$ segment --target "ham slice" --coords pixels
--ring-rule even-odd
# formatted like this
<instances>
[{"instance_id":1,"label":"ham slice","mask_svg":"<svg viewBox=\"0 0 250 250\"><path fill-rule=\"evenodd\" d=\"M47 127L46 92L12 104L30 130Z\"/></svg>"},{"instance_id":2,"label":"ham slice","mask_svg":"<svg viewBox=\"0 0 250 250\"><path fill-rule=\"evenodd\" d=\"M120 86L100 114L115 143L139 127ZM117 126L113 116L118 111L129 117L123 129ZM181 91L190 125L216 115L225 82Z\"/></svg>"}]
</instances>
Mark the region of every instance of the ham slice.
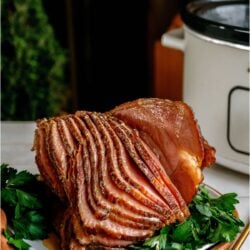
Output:
<instances>
[{"instance_id":1,"label":"ham slice","mask_svg":"<svg viewBox=\"0 0 250 250\"><path fill-rule=\"evenodd\" d=\"M174 194L169 190L170 182L169 186L165 184L163 179L160 175L157 168L152 163L153 159L149 156L150 157L142 157L145 159L142 159L137 151L137 146L133 146L140 142L134 138L135 135L130 131L126 130L124 124L118 122L113 119L110 120L114 127L124 144L130 155L136 163L151 184L157 189L160 194L168 204L171 212L169 214L173 213L179 220L183 220L183 214L176 199Z\"/></svg>"},{"instance_id":2,"label":"ham slice","mask_svg":"<svg viewBox=\"0 0 250 250\"><path fill-rule=\"evenodd\" d=\"M36 154L36 162L41 175L45 182L62 201L65 206L55 219L55 227L61 240L61 249L91 249L95 246L105 248L122 248L143 241L165 226L176 221L182 221L190 214L187 205L196 193L198 186L203 178L202 169L214 163L215 157L215 151L202 136L196 120L190 107L186 103L153 98L135 100L121 105L108 112L104 113L81 111L72 114L39 120L35 134L34 147Z\"/></svg>"}]
</instances>

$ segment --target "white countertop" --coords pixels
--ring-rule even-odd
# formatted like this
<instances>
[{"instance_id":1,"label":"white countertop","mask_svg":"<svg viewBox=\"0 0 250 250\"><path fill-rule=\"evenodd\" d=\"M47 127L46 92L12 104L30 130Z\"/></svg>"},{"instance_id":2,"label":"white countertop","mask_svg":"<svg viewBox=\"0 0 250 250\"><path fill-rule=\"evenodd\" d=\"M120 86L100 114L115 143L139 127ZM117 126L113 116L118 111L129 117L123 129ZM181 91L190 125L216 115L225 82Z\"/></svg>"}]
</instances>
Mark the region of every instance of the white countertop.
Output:
<instances>
[{"instance_id":1,"label":"white countertop","mask_svg":"<svg viewBox=\"0 0 250 250\"><path fill-rule=\"evenodd\" d=\"M30 150L32 149L35 127L35 122L1 122L1 163L7 163L13 167L21 170L25 169L33 173L38 173L34 158L34 152ZM204 182L221 193L234 192L238 194L239 204L236 206L240 217L245 223L249 222L249 198L250 194L249 183L249 176L226 168L218 165L215 165L204 170ZM246 250L250 250L250 237L248 237L241 249Z\"/></svg>"}]
</instances>

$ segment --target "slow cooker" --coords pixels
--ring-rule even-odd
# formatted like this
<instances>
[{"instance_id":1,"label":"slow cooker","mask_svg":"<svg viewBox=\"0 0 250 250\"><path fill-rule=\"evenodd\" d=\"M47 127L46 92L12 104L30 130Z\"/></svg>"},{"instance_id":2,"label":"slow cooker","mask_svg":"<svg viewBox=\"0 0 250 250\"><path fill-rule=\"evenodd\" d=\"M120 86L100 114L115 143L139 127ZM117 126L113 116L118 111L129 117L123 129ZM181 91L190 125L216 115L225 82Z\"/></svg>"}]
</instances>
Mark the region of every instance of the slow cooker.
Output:
<instances>
[{"instance_id":1,"label":"slow cooker","mask_svg":"<svg viewBox=\"0 0 250 250\"><path fill-rule=\"evenodd\" d=\"M196 116L203 134L207 138L209 143L215 147L217 152L217 163L224 166L243 173L249 174L249 75L250 71L249 64L249 5L248 1L237 1L201 0L189 2L185 7L181 14L184 25L181 29L177 29L163 34L161 41L162 45L168 47L180 50L184 52L184 67L183 100L191 106Z\"/></svg>"}]
</instances>

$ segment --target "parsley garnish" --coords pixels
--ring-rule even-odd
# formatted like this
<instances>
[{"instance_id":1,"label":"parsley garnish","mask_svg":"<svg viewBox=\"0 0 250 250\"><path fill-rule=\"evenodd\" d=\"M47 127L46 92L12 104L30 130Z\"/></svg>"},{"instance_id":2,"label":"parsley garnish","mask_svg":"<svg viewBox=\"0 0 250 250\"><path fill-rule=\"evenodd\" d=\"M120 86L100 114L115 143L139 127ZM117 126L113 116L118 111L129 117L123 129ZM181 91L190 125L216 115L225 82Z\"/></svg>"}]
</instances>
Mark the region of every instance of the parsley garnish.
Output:
<instances>
[{"instance_id":1,"label":"parsley garnish","mask_svg":"<svg viewBox=\"0 0 250 250\"><path fill-rule=\"evenodd\" d=\"M244 226L244 223L234 215L235 205L240 202L236 199L237 195L234 193L230 193L224 194L217 198L212 197L204 185L201 185L197 194L189 205L191 216L181 223L176 223L165 227L152 237L140 245L130 247L136 249L179 250L197 249L206 244L221 242L232 242L240 231L240 227Z\"/></svg>"},{"instance_id":2,"label":"parsley garnish","mask_svg":"<svg viewBox=\"0 0 250 250\"><path fill-rule=\"evenodd\" d=\"M48 229L44 204L44 202L41 197L42 183L37 180L37 176L32 174L27 171L18 171L15 169L8 166L8 164L1 164L1 206L6 213L8 220L8 228L3 233L7 239L9 244L13 245L16 249L27 250L30 246L22 239L34 240L43 239L48 236Z\"/></svg>"}]
</instances>

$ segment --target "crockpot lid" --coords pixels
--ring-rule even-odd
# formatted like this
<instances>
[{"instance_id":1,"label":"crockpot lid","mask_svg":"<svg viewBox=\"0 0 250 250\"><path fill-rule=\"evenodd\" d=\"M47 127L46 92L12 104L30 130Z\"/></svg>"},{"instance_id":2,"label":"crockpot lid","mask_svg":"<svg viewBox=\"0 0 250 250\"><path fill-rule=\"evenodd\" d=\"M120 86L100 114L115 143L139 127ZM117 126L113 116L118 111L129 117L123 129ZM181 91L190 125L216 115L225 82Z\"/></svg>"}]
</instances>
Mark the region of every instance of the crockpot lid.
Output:
<instances>
[{"instance_id":1,"label":"crockpot lid","mask_svg":"<svg viewBox=\"0 0 250 250\"><path fill-rule=\"evenodd\" d=\"M249 45L249 1L239 0L238 1L230 0L225 1L219 0L197 0L188 3L184 8L181 14L183 20L185 24L193 30L198 32L204 35L222 40L244 45Z\"/></svg>"}]
</instances>

